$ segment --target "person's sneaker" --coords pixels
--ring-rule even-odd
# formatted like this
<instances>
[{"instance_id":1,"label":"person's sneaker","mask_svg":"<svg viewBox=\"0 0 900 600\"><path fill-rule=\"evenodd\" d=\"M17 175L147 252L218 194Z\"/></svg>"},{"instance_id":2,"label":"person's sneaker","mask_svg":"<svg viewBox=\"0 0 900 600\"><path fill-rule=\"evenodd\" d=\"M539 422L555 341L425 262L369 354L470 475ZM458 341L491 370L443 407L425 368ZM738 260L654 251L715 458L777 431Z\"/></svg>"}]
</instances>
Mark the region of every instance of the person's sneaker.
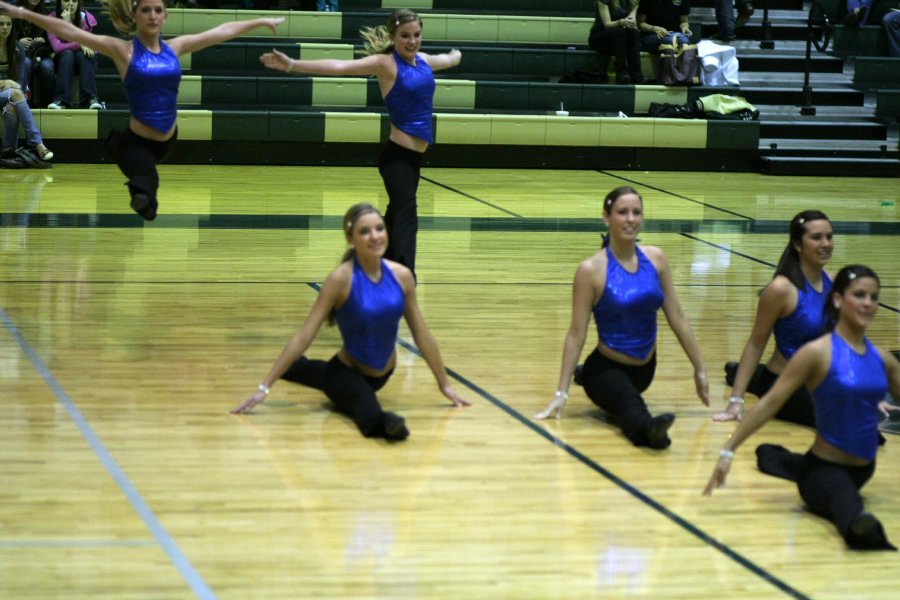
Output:
<instances>
[{"instance_id":1,"label":"person's sneaker","mask_svg":"<svg viewBox=\"0 0 900 600\"><path fill-rule=\"evenodd\" d=\"M725 43L730 43L736 39L734 35L729 36L718 32L716 34L712 35L710 39L718 42Z\"/></svg>"},{"instance_id":2,"label":"person's sneaker","mask_svg":"<svg viewBox=\"0 0 900 600\"><path fill-rule=\"evenodd\" d=\"M754 8L751 2L743 2L738 9L738 14L735 25L736 28L741 28L745 26L754 13Z\"/></svg>"},{"instance_id":3,"label":"person's sneaker","mask_svg":"<svg viewBox=\"0 0 900 600\"><path fill-rule=\"evenodd\" d=\"M45 146L44 145L43 150L39 150L35 147L34 151L41 159L45 161L51 161L54 157L54 153Z\"/></svg>"},{"instance_id":4,"label":"person's sneaker","mask_svg":"<svg viewBox=\"0 0 900 600\"><path fill-rule=\"evenodd\" d=\"M50 103L47 107L48 109L55 110L62 110L64 107L63 103L59 101L55 101Z\"/></svg>"},{"instance_id":5,"label":"person's sneaker","mask_svg":"<svg viewBox=\"0 0 900 600\"><path fill-rule=\"evenodd\" d=\"M652 418L646 433L648 446L651 448L660 450L667 448L671 445L671 441L667 433L675 421L676 416L672 413L664 413Z\"/></svg>"},{"instance_id":6,"label":"person's sneaker","mask_svg":"<svg viewBox=\"0 0 900 600\"><path fill-rule=\"evenodd\" d=\"M91 98L89 105L89 109L94 110L105 110L105 104L100 101L100 100L96 98Z\"/></svg>"}]
</instances>

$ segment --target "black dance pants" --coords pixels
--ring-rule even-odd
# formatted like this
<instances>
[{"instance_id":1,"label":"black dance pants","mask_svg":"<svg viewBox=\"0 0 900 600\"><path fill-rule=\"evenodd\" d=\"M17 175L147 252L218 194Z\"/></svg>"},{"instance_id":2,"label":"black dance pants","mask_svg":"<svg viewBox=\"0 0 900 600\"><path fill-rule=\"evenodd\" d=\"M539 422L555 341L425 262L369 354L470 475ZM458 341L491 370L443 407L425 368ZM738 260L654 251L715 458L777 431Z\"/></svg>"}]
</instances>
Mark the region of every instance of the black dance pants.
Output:
<instances>
[{"instance_id":1,"label":"black dance pants","mask_svg":"<svg viewBox=\"0 0 900 600\"><path fill-rule=\"evenodd\" d=\"M385 257L405 265L415 274L416 242L418 227L417 204L417 191L423 154L403 147L388 139L383 147L379 159L379 169L389 200L384 217L389 239Z\"/></svg>"},{"instance_id":2,"label":"black dance pants","mask_svg":"<svg viewBox=\"0 0 900 600\"><path fill-rule=\"evenodd\" d=\"M636 446L648 445L646 433L652 417L641 395L652 383L656 366L656 353L645 365L635 366L622 364L603 356L596 348L585 361L582 372L583 386L590 399L613 418L614 422L621 428L624 435Z\"/></svg>"},{"instance_id":3,"label":"black dance pants","mask_svg":"<svg viewBox=\"0 0 900 600\"><path fill-rule=\"evenodd\" d=\"M136 194L145 194L152 205L157 206L157 192L159 184L159 178L156 166L170 157L174 150L177 138L177 129L169 140L162 142L151 140L138 135L129 128L123 132L113 129L108 136L105 145L106 150L110 157L115 160L122 173L128 178L127 186L132 197Z\"/></svg>"},{"instance_id":4,"label":"black dance pants","mask_svg":"<svg viewBox=\"0 0 900 600\"><path fill-rule=\"evenodd\" d=\"M355 368L346 365L335 356L328 361L300 358L282 375L283 379L323 391L338 411L350 417L364 437L385 437L390 439L385 430L385 416L389 414L384 411L377 400L375 392L381 389L391 377L393 370L379 377L366 376Z\"/></svg>"},{"instance_id":5,"label":"black dance pants","mask_svg":"<svg viewBox=\"0 0 900 600\"><path fill-rule=\"evenodd\" d=\"M805 454L801 465L797 483L801 497L812 512L833 522L848 544L853 542L848 536L851 523L863 512L863 502L859 491L873 475L875 468L875 460L865 466L850 466L833 463L818 457L810 451Z\"/></svg>"}]
</instances>

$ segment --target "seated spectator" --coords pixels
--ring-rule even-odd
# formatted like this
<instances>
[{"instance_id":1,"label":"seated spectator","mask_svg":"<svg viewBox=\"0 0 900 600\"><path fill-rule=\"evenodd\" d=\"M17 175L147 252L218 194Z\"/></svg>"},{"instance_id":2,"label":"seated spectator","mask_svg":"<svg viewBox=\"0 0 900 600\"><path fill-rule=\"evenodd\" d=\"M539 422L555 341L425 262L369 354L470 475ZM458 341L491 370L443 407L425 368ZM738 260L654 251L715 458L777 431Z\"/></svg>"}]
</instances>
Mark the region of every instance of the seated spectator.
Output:
<instances>
[{"instance_id":1,"label":"seated spectator","mask_svg":"<svg viewBox=\"0 0 900 600\"><path fill-rule=\"evenodd\" d=\"M900 10L893 9L882 18L888 45L888 54L892 57L900 57Z\"/></svg>"},{"instance_id":2,"label":"seated spectator","mask_svg":"<svg viewBox=\"0 0 900 600\"><path fill-rule=\"evenodd\" d=\"M317 0L317 11L334 12L339 12L339 4L338 0Z\"/></svg>"},{"instance_id":3,"label":"seated spectator","mask_svg":"<svg viewBox=\"0 0 900 600\"><path fill-rule=\"evenodd\" d=\"M679 44L687 44L692 36L688 20L690 9L690 0L640 0L637 15L638 28L641 33L641 46L644 51L658 53L660 44L673 44L677 38Z\"/></svg>"},{"instance_id":4,"label":"seated spectator","mask_svg":"<svg viewBox=\"0 0 900 600\"><path fill-rule=\"evenodd\" d=\"M12 19L8 16L4 15L0 15L0 80L12 80L22 86L24 79L24 64L25 54L21 45L17 43L16 35L14 31Z\"/></svg>"},{"instance_id":5,"label":"seated spectator","mask_svg":"<svg viewBox=\"0 0 900 600\"><path fill-rule=\"evenodd\" d=\"M715 0L715 15L718 28L718 32L711 37L718 41L727 43L733 41L736 37L736 30L744 27L754 13L754 8L751 2L744 0L738 0L737 4L735 0ZM737 9L737 19L735 19L735 6Z\"/></svg>"},{"instance_id":6,"label":"seated spectator","mask_svg":"<svg viewBox=\"0 0 900 600\"><path fill-rule=\"evenodd\" d=\"M24 71L24 78L19 82L24 86L30 87L32 92L31 107L45 108L52 98L55 82L55 74L52 56L53 52L48 40L46 32L38 26L26 20L20 20L16 23L18 30L18 40L25 52ZM42 14L47 14L46 8L42 0L19 0L17 4L25 9Z\"/></svg>"},{"instance_id":7,"label":"seated spectator","mask_svg":"<svg viewBox=\"0 0 900 600\"><path fill-rule=\"evenodd\" d=\"M4 79L0 75L0 108L3 120L3 135L0 144L0 159L4 168L25 168L29 166L39 166L43 163L53 158L53 153L45 146L21 87L17 82L11 79ZM18 140L18 133L20 122L25 132L27 144L31 152L17 152ZM4 29L3 22L10 17L0 16L0 37Z\"/></svg>"},{"instance_id":8,"label":"seated spectator","mask_svg":"<svg viewBox=\"0 0 900 600\"><path fill-rule=\"evenodd\" d=\"M640 36L637 27L636 15L638 6L638 0L597 0L595 8L595 20L590 32L588 43L591 48L601 54L614 56L616 61L616 84L642 84Z\"/></svg>"},{"instance_id":9,"label":"seated spectator","mask_svg":"<svg viewBox=\"0 0 900 600\"><path fill-rule=\"evenodd\" d=\"M96 79L97 57L95 50L79 44L60 39L52 33L47 34L56 57L56 81L53 100L47 107L51 109L72 108L72 95L71 91L73 79L77 72L80 76L80 97L81 105L93 109L102 109L103 105L98 98ZM56 0L56 10L49 16L55 16L68 21L86 31L92 31L97 24L96 18L82 7L82 0Z\"/></svg>"}]
</instances>

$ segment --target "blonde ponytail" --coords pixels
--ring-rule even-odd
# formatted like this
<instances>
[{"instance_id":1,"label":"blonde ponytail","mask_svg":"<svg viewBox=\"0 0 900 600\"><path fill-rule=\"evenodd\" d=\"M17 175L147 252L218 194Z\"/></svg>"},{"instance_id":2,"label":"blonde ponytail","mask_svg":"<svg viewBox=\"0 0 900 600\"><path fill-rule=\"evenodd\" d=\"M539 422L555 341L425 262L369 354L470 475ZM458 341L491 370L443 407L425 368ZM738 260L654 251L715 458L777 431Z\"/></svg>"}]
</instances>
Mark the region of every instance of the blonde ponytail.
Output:
<instances>
[{"instance_id":1,"label":"blonde ponytail","mask_svg":"<svg viewBox=\"0 0 900 600\"><path fill-rule=\"evenodd\" d=\"M141 0L101 0L104 10L109 16L115 28L120 32L124 34L134 34L136 31L136 24L133 15Z\"/></svg>"}]
</instances>

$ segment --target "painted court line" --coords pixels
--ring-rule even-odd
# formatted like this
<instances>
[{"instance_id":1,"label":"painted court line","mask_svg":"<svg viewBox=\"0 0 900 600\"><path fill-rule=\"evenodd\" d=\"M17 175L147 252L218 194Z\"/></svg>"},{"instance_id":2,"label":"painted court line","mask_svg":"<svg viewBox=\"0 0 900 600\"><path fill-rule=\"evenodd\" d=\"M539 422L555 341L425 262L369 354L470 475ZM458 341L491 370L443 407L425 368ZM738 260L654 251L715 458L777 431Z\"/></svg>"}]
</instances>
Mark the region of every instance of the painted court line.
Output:
<instances>
[{"instance_id":1,"label":"painted court line","mask_svg":"<svg viewBox=\"0 0 900 600\"><path fill-rule=\"evenodd\" d=\"M4 309L0 306L0 319L22 351L28 358L37 372L51 389L94 452L162 548L198 598L209 600L215 599L215 595L199 575L120 468L91 428L71 399L52 374L21 334Z\"/></svg>"}]
</instances>

